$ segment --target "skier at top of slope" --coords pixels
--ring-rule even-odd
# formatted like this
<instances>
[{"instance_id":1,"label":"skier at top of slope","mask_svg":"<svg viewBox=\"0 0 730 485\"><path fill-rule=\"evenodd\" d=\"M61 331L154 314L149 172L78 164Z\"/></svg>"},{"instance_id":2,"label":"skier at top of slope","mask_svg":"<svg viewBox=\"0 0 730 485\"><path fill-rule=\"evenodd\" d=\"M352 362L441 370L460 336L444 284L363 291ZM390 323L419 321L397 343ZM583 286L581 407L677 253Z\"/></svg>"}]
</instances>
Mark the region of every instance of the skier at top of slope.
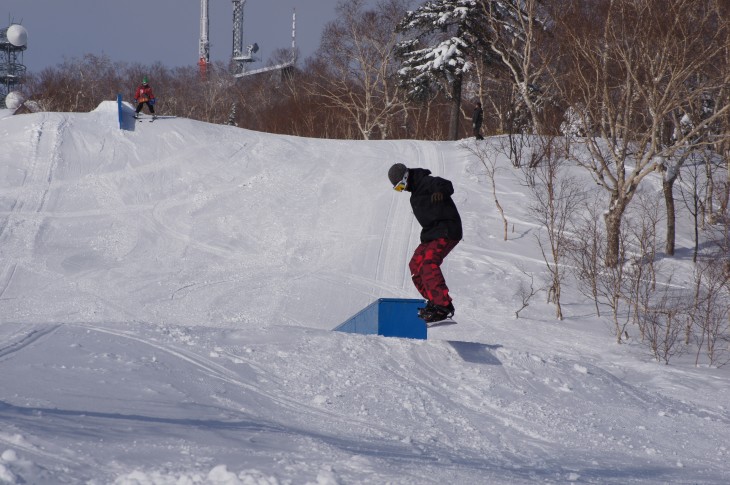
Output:
<instances>
[{"instance_id":1,"label":"skier at top of slope","mask_svg":"<svg viewBox=\"0 0 730 485\"><path fill-rule=\"evenodd\" d=\"M136 89L134 97L138 104L136 108L134 117L137 118L143 107L146 104L150 112L153 116L153 120L156 116L154 111L155 97L152 88L148 82L148 77L144 76L141 84Z\"/></svg>"},{"instance_id":2,"label":"skier at top of slope","mask_svg":"<svg viewBox=\"0 0 730 485\"><path fill-rule=\"evenodd\" d=\"M426 308L422 309L419 316L428 323L444 320L453 316L455 311L449 291L440 268L443 260L463 237L461 218L452 197L454 190L451 182L440 177L431 176L430 170L419 168L407 168L403 163L396 163L389 169L388 176L394 190L411 192L410 202L415 216L422 228L420 236L421 243L416 249L409 263L413 281L418 291L428 302Z\"/></svg>"}]
</instances>

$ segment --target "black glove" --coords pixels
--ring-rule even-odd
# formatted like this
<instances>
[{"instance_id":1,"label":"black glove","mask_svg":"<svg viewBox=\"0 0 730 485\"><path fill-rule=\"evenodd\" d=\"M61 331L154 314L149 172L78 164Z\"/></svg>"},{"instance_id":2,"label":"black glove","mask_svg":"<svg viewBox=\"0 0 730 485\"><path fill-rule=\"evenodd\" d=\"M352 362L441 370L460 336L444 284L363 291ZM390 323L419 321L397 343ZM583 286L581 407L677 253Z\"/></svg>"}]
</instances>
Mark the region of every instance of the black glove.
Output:
<instances>
[{"instance_id":1,"label":"black glove","mask_svg":"<svg viewBox=\"0 0 730 485\"><path fill-rule=\"evenodd\" d=\"M432 194L431 198L431 202L434 203L439 203L443 201L443 194L440 192L436 192Z\"/></svg>"}]
</instances>

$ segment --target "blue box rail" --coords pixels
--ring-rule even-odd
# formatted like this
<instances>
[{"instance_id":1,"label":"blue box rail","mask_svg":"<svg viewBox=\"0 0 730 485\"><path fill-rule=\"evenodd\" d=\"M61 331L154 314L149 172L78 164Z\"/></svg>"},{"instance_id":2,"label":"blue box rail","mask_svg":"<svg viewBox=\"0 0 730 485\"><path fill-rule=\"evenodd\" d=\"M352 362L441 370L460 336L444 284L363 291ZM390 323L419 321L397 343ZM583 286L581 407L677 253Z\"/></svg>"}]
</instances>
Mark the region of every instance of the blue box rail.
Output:
<instances>
[{"instance_id":1,"label":"blue box rail","mask_svg":"<svg viewBox=\"0 0 730 485\"><path fill-rule=\"evenodd\" d=\"M408 299L380 298L338 326L333 330L349 333L418 339L427 339L427 328L423 320L418 317L418 308L424 307L426 302L420 299Z\"/></svg>"},{"instance_id":2,"label":"blue box rail","mask_svg":"<svg viewBox=\"0 0 730 485\"><path fill-rule=\"evenodd\" d=\"M123 113L122 98L122 94L117 94L118 119L119 124L119 128L122 129L123 127Z\"/></svg>"}]
</instances>

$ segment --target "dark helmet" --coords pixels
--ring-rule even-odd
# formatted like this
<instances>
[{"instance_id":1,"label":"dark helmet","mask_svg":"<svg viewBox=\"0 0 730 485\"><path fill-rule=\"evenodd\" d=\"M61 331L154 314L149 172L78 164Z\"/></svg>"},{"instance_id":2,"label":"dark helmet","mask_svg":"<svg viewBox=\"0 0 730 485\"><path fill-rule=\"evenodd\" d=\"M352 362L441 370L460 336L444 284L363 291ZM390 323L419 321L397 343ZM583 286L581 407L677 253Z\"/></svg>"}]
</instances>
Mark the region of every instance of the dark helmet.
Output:
<instances>
[{"instance_id":1,"label":"dark helmet","mask_svg":"<svg viewBox=\"0 0 730 485\"><path fill-rule=\"evenodd\" d=\"M392 185L395 186L401 181L402 181L407 171L407 167L401 163L397 163L392 165L388 173L388 177Z\"/></svg>"}]
</instances>

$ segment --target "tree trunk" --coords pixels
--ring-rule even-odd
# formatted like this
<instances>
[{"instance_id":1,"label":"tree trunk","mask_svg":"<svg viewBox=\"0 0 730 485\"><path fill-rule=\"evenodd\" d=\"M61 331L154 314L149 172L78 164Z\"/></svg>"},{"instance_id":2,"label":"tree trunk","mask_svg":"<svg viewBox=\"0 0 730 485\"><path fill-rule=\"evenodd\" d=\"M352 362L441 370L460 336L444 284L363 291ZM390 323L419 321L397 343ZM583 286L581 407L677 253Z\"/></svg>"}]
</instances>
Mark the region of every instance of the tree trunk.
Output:
<instances>
[{"instance_id":1,"label":"tree trunk","mask_svg":"<svg viewBox=\"0 0 730 485\"><path fill-rule=\"evenodd\" d=\"M459 133L460 117L461 113L460 110L462 87L462 76L460 75L454 78L451 85L452 91L451 95L452 99L449 128L449 140L455 141L459 139Z\"/></svg>"},{"instance_id":2,"label":"tree trunk","mask_svg":"<svg viewBox=\"0 0 730 485\"><path fill-rule=\"evenodd\" d=\"M726 179L720 193L720 210L719 214L724 217L727 217L728 213L728 207L730 203L730 147L725 143L723 143L723 149L721 152L724 156L726 167ZM710 216L713 220L715 219L714 214L710 211ZM712 197L711 193L710 197Z\"/></svg>"},{"instance_id":3,"label":"tree trunk","mask_svg":"<svg viewBox=\"0 0 730 485\"><path fill-rule=\"evenodd\" d=\"M604 218L605 218L607 242L605 262L606 266L610 268L614 268L619 264L620 244L620 231L623 213L625 209L625 203L620 199L613 195L611 202L610 207Z\"/></svg>"},{"instance_id":4,"label":"tree trunk","mask_svg":"<svg viewBox=\"0 0 730 485\"><path fill-rule=\"evenodd\" d=\"M668 256L673 256L675 252L675 230L676 224L675 205L673 195L673 185L676 178L665 178L663 180L662 185L665 202L666 212L666 246L665 251Z\"/></svg>"}]
</instances>

